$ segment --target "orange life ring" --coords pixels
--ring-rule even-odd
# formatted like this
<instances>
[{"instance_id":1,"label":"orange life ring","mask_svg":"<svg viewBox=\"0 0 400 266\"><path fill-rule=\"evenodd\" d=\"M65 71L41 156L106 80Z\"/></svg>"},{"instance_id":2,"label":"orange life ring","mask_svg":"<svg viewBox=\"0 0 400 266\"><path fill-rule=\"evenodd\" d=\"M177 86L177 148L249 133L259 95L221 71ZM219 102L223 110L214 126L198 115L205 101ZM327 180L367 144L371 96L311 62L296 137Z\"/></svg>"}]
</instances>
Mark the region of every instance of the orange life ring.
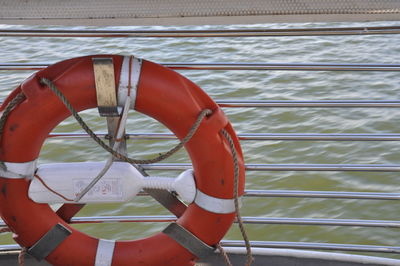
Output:
<instances>
[{"instance_id":1,"label":"orange life ring","mask_svg":"<svg viewBox=\"0 0 400 266\"><path fill-rule=\"evenodd\" d=\"M14 177L12 169L31 168L38 157L44 141L53 128L71 114L50 89L39 82L40 78L46 78L52 80L78 111L97 107L92 58L105 57L114 59L115 83L119 84L125 57L116 55L101 55L76 58L60 62L44 69L31 76L15 89L2 105L2 110L21 91L27 98L14 108L7 119L1 141L0 160L4 166L0 176L0 210L1 216L9 227L16 235L15 239L21 246L30 247L57 224L61 224L73 232L47 256L46 260L54 265L95 265L98 247L101 240L87 235L71 227L64 221L46 204L34 203L27 194L30 181L17 173ZM193 164L197 189L204 195L217 201L231 201L234 196L234 173L233 160L228 142L219 131L224 128L232 137L238 154L239 172L239 194L242 195L244 190L244 168L243 157L237 137L226 117L216 103L196 85L181 75L165 67L142 59L135 105L135 110L150 116L167 126L180 140L184 137L202 110L209 109L214 112L204 120L193 137L185 146ZM112 265L190 265L196 260L195 256L164 233L161 232L148 238L129 241L115 241L112 257ZM182 216L176 222L210 246L215 246L226 233L232 224L235 217L234 210L215 212L205 209L194 202L188 206ZM3 174L8 168L12 170L7 174Z\"/></svg>"}]
</instances>

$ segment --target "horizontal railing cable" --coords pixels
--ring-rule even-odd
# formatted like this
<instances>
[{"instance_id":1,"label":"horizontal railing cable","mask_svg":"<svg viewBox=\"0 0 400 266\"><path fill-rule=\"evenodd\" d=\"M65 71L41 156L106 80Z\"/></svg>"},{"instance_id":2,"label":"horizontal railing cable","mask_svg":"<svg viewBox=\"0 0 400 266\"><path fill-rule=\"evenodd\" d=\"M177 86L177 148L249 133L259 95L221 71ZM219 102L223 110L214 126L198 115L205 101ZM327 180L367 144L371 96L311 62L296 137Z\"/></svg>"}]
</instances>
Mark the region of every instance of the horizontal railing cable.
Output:
<instances>
[{"instance_id":1,"label":"horizontal railing cable","mask_svg":"<svg viewBox=\"0 0 400 266\"><path fill-rule=\"evenodd\" d=\"M174 70L268 70L299 71L390 71L400 71L400 64L339 64L329 63L323 64L313 63L315 64L307 63L236 63L232 62L224 63L180 63L169 62L165 63L159 63ZM50 63L0 63L0 70L10 70L14 71L19 70L40 70L50 65Z\"/></svg>"},{"instance_id":2,"label":"horizontal railing cable","mask_svg":"<svg viewBox=\"0 0 400 266\"><path fill-rule=\"evenodd\" d=\"M296 198L300 198L304 199L307 198L311 199L315 198L324 199L340 199L371 200L400 200L400 193L391 193L369 192L357 192L335 191L311 191L289 190L245 190L244 195L245 198L250 197L267 197ZM138 195L141 196L148 196L150 195L144 192L139 192Z\"/></svg>"},{"instance_id":3,"label":"horizontal railing cable","mask_svg":"<svg viewBox=\"0 0 400 266\"><path fill-rule=\"evenodd\" d=\"M251 246L254 248L281 248L300 249L323 250L349 251L360 252L365 252L388 253L400 253L400 246L389 246L367 245L344 244L322 243L300 242L292 242L270 241L250 241ZM243 247L244 244L243 241L233 240L222 240L221 243L223 247Z\"/></svg>"},{"instance_id":4,"label":"horizontal railing cable","mask_svg":"<svg viewBox=\"0 0 400 266\"><path fill-rule=\"evenodd\" d=\"M371 101L363 100L319 100L307 101L285 100L216 100L216 102L220 107L227 108L283 108L400 108L400 100L375 100Z\"/></svg>"},{"instance_id":5,"label":"horizontal railing cable","mask_svg":"<svg viewBox=\"0 0 400 266\"><path fill-rule=\"evenodd\" d=\"M355 199L359 200L363 199L368 200L400 200L400 193L389 193L367 192L358 192L336 191L307 191L285 190L246 190L244 196L247 197L274 197L297 198L312 198L335 199Z\"/></svg>"},{"instance_id":6,"label":"horizontal railing cable","mask_svg":"<svg viewBox=\"0 0 400 266\"><path fill-rule=\"evenodd\" d=\"M243 222L247 224L268 224L291 225L327 226L341 226L364 227L372 227L395 228L400 228L400 221L370 220L348 219L333 219L311 218L300 218L254 217L243 217ZM72 217L70 223L73 224L100 223L114 223L137 222L173 222L177 219L175 216L167 215L153 216L105 216L83 217ZM0 225L4 225L3 221Z\"/></svg>"},{"instance_id":7,"label":"horizontal railing cable","mask_svg":"<svg viewBox=\"0 0 400 266\"><path fill-rule=\"evenodd\" d=\"M314 191L292 190L257 190L247 189L244 193L243 197L271 197L294 198L305 198L336 199L346 199L369 200L400 200L400 193L382 192L361 192L339 191ZM138 193L138 196L149 196L149 194L142 191Z\"/></svg>"},{"instance_id":8,"label":"horizontal railing cable","mask_svg":"<svg viewBox=\"0 0 400 266\"><path fill-rule=\"evenodd\" d=\"M81 37L121 38L144 37L170 38L189 37L269 37L292 36L314 36L359 35L396 34L400 34L400 26L383 26L379 27L342 27L310 28L276 29L264 29L260 28L252 29L232 29L188 30L120 30L116 29L110 30L34 30L6 29L0 30L0 37L72 37L76 38Z\"/></svg>"},{"instance_id":9,"label":"horizontal railing cable","mask_svg":"<svg viewBox=\"0 0 400 266\"><path fill-rule=\"evenodd\" d=\"M297 107L295 108L304 107L310 108L311 107L328 108L332 107L333 108L369 108L367 107L376 108L385 108L394 107L396 108L400 107L400 100L359 100L319 100L307 101L285 100L246 100L248 101L240 100L217 100L216 102L222 107L245 107L249 108L256 107L271 107L275 108L280 107L290 108Z\"/></svg>"},{"instance_id":10,"label":"horizontal railing cable","mask_svg":"<svg viewBox=\"0 0 400 266\"><path fill-rule=\"evenodd\" d=\"M350 134L342 133L332 134L324 133L326 134L308 133L243 133L238 135L239 140L244 141L278 141L283 140L302 141L300 140L309 141L400 141L400 134L362 134L348 133ZM126 139L145 140L168 140L177 139L175 135L171 133L126 133ZM89 138L89 135L85 133L72 133L60 132L58 133L52 133L47 137L50 139L85 139ZM102 138L108 138L108 134L104 132L99 132L95 134Z\"/></svg>"},{"instance_id":11,"label":"horizontal railing cable","mask_svg":"<svg viewBox=\"0 0 400 266\"><path fill-rule=\"evenodd\" d=\"M294 63L164 63L164 66L177 70L290 70L313 71L400 71L400 64L324 64Z\"/></svg>"},{"instance_id":12,"label":"horizontal railing cable","mask_svg":"<svg viewBox=\"0 0 400 266\"><path fill-rule=\"evenodd\" d=\"M246 164L244 168L248 171L342 171L375 172L400 172L400 164ZM163 164L141 165L146 170L184 170L191 169L192 165L188 163L165 163Z\"/></svg>"},{"instance_id":13,"label":"horizontal railing cable","mask_svg":"<svg viewBox=\"0 0 400 266\"><path fill-rule=\"evenodd\" d=\"M315 198L324 199L340 199L371 200L400 200L400 193L391 193L369 192L357 192L335 191L311 191L289 190L245 190L244 195L245 198L250 197L267 197L296 198L300 198L304 199L307 198L311 199ZM150 195L144 192L139 192L137 196L148 196Z\"/></svg>"},{"instance_id":14,"label":"horizontal railing cable","mask_svg":"<svg viewBox=\"0 0 400 266\"><path fill-rule=\"evenodd\" d=\"M21 246L16 244L3 244L5 245L0 245L0 252L8 252L17 251L21 250Z\"/></svg>"},{"instance_id":15,"label":"horizontal railing cable","mask_svg":"<svg viewBox=\"0 0 400 266\"><path fill-rule=\"evenodd\" d=\"M344 226L367 227L373 227L396 228L400 228L400 221L369 220L349 219L332 219L310 218L286 218L264 217L243 217L244 223L251 224L268 224L291 225L305 225L328 226Z\"/></svg>"},{"instance_id":16,"label":"horizontal railing cable","mask_svg":"<svg viewBox=\"0 0 400 266\"><path fill-rule=\"evenodd\" d=\"M239 134L239 139L242 140L279 140L289 140L298 141L302 140L315 141L400 141L400 134L348 134L344 133L340 134L327 134L305 133L248 133L246 134Z\"/></svg>"}]
</instances>

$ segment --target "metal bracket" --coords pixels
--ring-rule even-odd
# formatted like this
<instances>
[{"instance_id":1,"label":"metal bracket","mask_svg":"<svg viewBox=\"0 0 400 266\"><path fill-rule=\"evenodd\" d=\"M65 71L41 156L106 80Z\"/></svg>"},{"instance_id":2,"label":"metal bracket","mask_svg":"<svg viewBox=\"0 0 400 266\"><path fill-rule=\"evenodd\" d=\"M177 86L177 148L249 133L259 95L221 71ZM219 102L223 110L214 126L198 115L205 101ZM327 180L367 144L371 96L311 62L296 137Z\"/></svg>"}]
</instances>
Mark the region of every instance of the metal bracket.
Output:
<instances>
[{"instance_id":1,"label":"metal bracket","mask_svg":"<svg viewBox=\"0 0 400 266\"><path fill-rule=\"evenodd\" d=\"M163 232L189 251L197 257L200 258L205 258L211 256L215 254L215 249L205 243L179 224L175 223L170 223L168 227L163 230Z\"/></svg>"},{"instance_id":2,"label":"metal bracket","mask_svg":"<svg viewBox=\"0 0 400 266\"><path fill-rule=\"evenodd\" d=\"M158 202L167 209L173 214L179 218L179 217L183 215L183 214L187 208L187 206L171 192L170 191L155 189L144 189L145 193L146 192Z\"/></svg>"},{"instance_id":3,"label":"metal bracket","mask_svg":"<svg viewBox=\"0 0 400 266\"><path fill-rule=\"evenodd\" d=\"M107 119L108 134L110 137L110 146L112 147L115 141L116 141L114 137L118 128L119 120L118 106L117 99L117 94L115 85L114 66L112 58L92 58L95 80L97 101L98 109L100 116L108 118ZM122 154L126 154L126 143L124 138L125 134L122 140L117 140L121 142L117 151Z\"/></svg>"},{"instance_id":4,"label":"metal bracket","mask_svg":"<svg viewBox=\"0 0 400 266\"><path fill-rule=\"evenodd\" d=\"M121 139L116 140L116 137L120 119L118 118L120 117L106 117L108 132L109 140L109 144L112 148L114 145L115 141L119 141L120 143L116 151L121 154L126 155L127 155L127 146L125 136L125 130L124 132ZM115 161L119 161L118 159L114 158Z\"/></svg>"},{"instance_id":5,"label":"metal bracket","mask_svg":"<svg viewBox=\"0 0 400 266\"><path fill-rule=\"evenodd\" d=\"M107 117L112 117L119 116L117 106L117 100L115 84L114 66L112 58L92 58L95 80L98 110L99 110L100 116Z\"/></svg>"},{"instance_id":6,"label":"metal bracket","mask_svg":"<svg viewBox=\"0 0 400 266\"><path fill-rule=\"evenodd\" d=\"M44 236L36 242L33 246L28 249L27 253L31 255L39 261L43 260L45 258L65 240L72 232L62 224L56 224L53 228L48 231Z\"/></svg>"}]
</instances>

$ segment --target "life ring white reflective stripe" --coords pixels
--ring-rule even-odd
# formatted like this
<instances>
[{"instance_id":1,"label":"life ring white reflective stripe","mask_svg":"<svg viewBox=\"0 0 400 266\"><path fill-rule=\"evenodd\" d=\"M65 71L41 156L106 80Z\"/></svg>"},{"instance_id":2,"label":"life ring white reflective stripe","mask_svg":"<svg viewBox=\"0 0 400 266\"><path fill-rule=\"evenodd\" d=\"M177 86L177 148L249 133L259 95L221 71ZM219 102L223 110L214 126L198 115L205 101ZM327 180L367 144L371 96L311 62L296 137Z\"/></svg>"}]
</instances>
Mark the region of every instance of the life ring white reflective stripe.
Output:
<instances>
[{"instance_id":1,"label":"life ring white reflective stripe","mask_svg":"<svg viewBox=\"0 0 400 266\"><path fill-rule=\"evenodd\" d=\"M199 190L197 190L196 197L194 202L200 207L207 211L220 214L224 214L233 213L235 212L235 208L234 199L225 199L213 197L208 195L204 193Z\"/></svg>"},{"instance_id":2,"label":"life ring white reflective stripe","mask_svg":"<svg viewBox=\"0 0 400 266\"><path fill-rule=\"evenodd\" d=\"M111 266L112 262L115 245L115 241L111 240L99 239L96 255L95 266Z\"/></svg>"},{"instance_id":3,"label":"life ring white reflective stripe","mask_svg":"<svg viewBox=\"0 0 400 266\"><path fill-rule=\"evenodd\" d=\"M0 176L6 178L14 179L18 179L25 178L32 179L37 165L37 160L22 163L4 162L0 162Z\"/></svg>"},{"instance_id":4,"label":"life ring white reflective stripe","mask_svg":"<svg viewBox=\"0 0 400 266\"><path fill-rule=\"evenodd\" d=\"M118 105L122 107L124 105L129 92L129 85L131 86L130 90L131 104L130 108L134 109L135 103L136 102L137 88L139 82L142 64L142 60L138 58L129 56L125 56L123 60L120 77L120 80L118 88ZM130 83L129 80L129 75L130 77Z\"/></svg>"}]
</instances>

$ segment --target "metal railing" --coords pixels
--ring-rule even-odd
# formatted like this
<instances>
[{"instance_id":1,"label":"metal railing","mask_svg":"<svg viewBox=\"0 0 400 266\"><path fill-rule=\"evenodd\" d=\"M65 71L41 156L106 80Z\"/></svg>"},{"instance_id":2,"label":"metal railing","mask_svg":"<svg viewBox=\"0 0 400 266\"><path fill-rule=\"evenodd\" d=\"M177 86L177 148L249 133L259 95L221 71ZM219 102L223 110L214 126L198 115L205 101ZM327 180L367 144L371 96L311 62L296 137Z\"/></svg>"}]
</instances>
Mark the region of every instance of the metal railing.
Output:
<instances>
[{"instance_id":1,"label":"metal railing","mask_svg":"<svg viewBox=\"0 0 400 266\"><path fill-rule=\"evenodd\" d=\"M400 221L368 220L346 219L327 219L305 218L301 218L263 217L243 217L243 222L246 224L261 224L298 225L307 225L330 226L343 226L366 227L400 228ZM71 224L100 223L110 223L133 222L163 222L167 223L176 221L178 219L174 216L162 215L164 216L103 216L95 217L97 216L85 217L73 217L70 221ZM5 222L0 222L0 226L4 226Z\"/></svg>"},{"instance_id":2,"label":"metal railing","mask_svg":"<svg viewBox=\"0 0 400 266\"><path fill-rule=\"evenodd\" d=\"M308 141L400 141L400 134L358 134L350 133L336 134L298 133L243 133L238 135L239 140L244 141L275 141L286 140L297 141L301 140ZM126 139L130 139L163 140L177 139L176 136L171 133L126 133ZM87 139L91 137L86 133L75 133L62 132L58 133L52 133L47 137L50 139ZM97 132L96 135L103 138L108 138L108 133Z\"/></svg>"},{"instance_id":3,"label":"metal railing","mask_svg":"<svg viewBox=\"0 0 400 266\"><path fill-rule=\"evenodd\" d=\"M320 250L341 251L366 252L387 253L391 253L400 254L400 247L396 246L388 246L366 245L343 244L323 243L297 242L266 241L250 241L252 247L267 248L279 248L302 249ZM222 245L226 247L242 247L245 243L242 241L231 241L223 240Z\"/></svg>"},{"instance_id":4,"label":"metal railing","mask_svg":"<svg viewBox=\"0 0 400 266\"><path fill-rule=\"evenodd\" d=\"M261 29L181 31L177 30L149 31L101 30L0 30L0 37L108 37L112 38L123 37L258 37L303 36L356 35L400 34L400 26L387 27L318 28L308 29ZM325 71L375 71L396 72L400 71L400 64L322 64L256 63L164 63L164 66L177 70L223 70L227 71L236 70ZM373 101L357 100L283 101L220 100L216 102L224 108L400 108L400 100L377 100ZM331 133L327 134L315 133L242 133L237 135L241 141L400 141L400 134L347 134ZM400 193L328 191L282 190L246 190L243 198L307 198L334 199L375 200L400 200ZM400 221L375 220L303 218L270 217L243 217L244 222L248 224L266 224L313 226L343 226L389 228L400 229ZM387 165L383 164L246 164L246 171L334 171L347 172L351 171L360 172L400 172L400 164ZM251 241L252 247L326 250L389 253L400 254L400 246L358 245L346 244L265 241ZM76 224L93 223L150 222L171 222L176 220L175 216L112 216L90 217L73 217L70 222ZM0 70L7 71L26 71L39 70L47 67L51 63L0 63ZM127 133L127 139L147 139L168 140L177 138L172 134L146 132L144 133ZM183 170L191 168L191 164L185 163L162 163L142 166L147 170ZM49 139L78 139L89 138L86 133L65 133L53 133L49 134ZM243 241L223 240L222 245L228 247L234 247L243 246ZM0 245L0 251L19 249L18 245ZM100 132L96 134L103 138L108 137L106 133ZM4 222L0 221L0 226L5 226ZM142 191L140 195L148 195Z\"/></svg>"},{"instance_id":5,"label":"metal railing","mask_svg":"<svg viewBox=\"0 0 400 266\"><path fill-rule=\"evenodd\" d=\"M400 34L400 26L392 26L390 27L360 27L312 28L290 29L257 29L209 30L116 30L118 29L110 30L18 30L14 29L8 30L0 30L0 37L61 37L74 38L85 37L116 38L121 37L125 38L152 37L160 38L197 37L203 37L207 38L212 37L272 37L295 36L325 36L348 35L363 35Z\"/></svg>"},{"instance_id":6,"label":"metal railing","mask_svg":"<svg viewBox=\"0 0 400 266\"><path fill-rule=\"evenodd\" d=\"M347 172L351 171L356 172L400 172L400 164L395 164L391 165L385 164L246 164L245 167L246 171L334 171ZM146 165L141 166L146 170L177 170L181 171L183 170L192 169L192 165L188 163L160 163L156 164Z\"/></svg>"},{"instance_id":7,"label":"metal railing","mask_svg":"<svg viewBox=\"0 0 400 266\"><path fill-rule=\"evenodd\" d=\"M258 71L262 70L297 71L374 71L395 72L400 71L400 64L337 64L333 63L329 64L307 63L234 63L236 62L222 63L215 62L209 63L192 63L170 62L159 63L166 67L176 70L258 70ZM52 64L47 62L45 63L0 63L0 70L19 71L27 71L40 70Z\"/></svg>"}]
</instances>

